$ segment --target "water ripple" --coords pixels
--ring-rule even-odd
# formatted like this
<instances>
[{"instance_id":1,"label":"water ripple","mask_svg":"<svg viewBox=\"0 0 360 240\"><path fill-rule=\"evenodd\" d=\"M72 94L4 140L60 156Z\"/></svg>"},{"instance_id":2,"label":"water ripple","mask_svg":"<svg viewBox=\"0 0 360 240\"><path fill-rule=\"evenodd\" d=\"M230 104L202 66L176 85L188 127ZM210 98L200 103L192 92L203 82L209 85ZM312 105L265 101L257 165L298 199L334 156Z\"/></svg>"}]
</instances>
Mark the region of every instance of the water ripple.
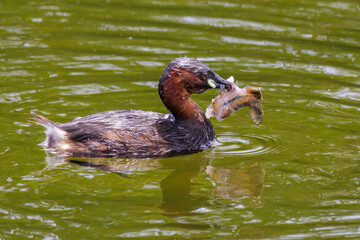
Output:
<instances>
[{"instance_id":1,"label":"water ripple","mask_svg":"<svg viewBox=\"0 0 360 240\"><path fill-rule=\"evenodd\" d=\"M2 155L9 151L10 149L10 147L7 147L4 151L0 152L0 155Z\"/></svg>"},{"instance_id":2,"label":"water ripple","mask_svg":"<svg viewBox=\"0 0 360 240\"><path fill-rule=\"evenodd\" d=\"M124 89L114 85L109 86L105 86L98 84L82 84L84 85L80 85L62 86L56 87L56 89L67 90L60 93L62 95L86 95L102 93L109 92L114 92L127 91L127 89Z\"/></svg>"},{"instance_id":3,"label":"water ripple","mask_svg":"<svg viewBox=\"0 0 360 240\"><path fill-rule=\"evenodd\" d=\"M343 88L337 91L323 90L319 90L313 91L316 93L328 96L331 98L338 99L347 99L356 101L360 101L360 89L353 89L346 87L347 88Z\"/></svg>"},{"instance_id":4,"label":"water ripple","mask_svg":"<svg viewBox=\"0 0 360 240\"><path fill-rule=\"evenodd\" d=\"M227 36L221 36L222 41L229 43L233 43L240 44L248 45L265 46L280 46L281 44L281 43L270 41L260 40L262 41L246 39L233 37Z\"/></svg>"},{"instance_id":5,"label":"water ripple","mask_svg":"<svg viewBox=\"0 0 360 240\"><path fill-rule=\"evenodd\" d=\"M62 63L58 65L64 65L64 68L73 69L82 69L80 68L86 69L90 69L100 71L106 70L111 71L122 71L127 70L123 68L109 63L80 63L77 62L73 63Z\"/></svg>"},{"instance_id":6,"label":"water ripple","mask_svg":"<svg viewBox=\"0 0 360 240\"><path fill-rule=\"evenodd\" d=\"M128 26L118 25L106 24L102 24L99 28L100 31L126 31L145 32L174 32L178 31L176 29L166 28L155 27L139 26Z\"/></svg>"},{"instance_id":7,"label":"water ripple","mask_svg":"<svg viewBox=\"0 0 360 240\"><path fill-rule=\"evenodd\" d=\"M256 136L246 135L241 137L231 136L222 136L217 138L219 145L215 147L215 151L225 154L238 155L258 155L273 152L280 152L284 146L279 137L273 135L271 136Z\"/></svg>"},{"instance_id":8,"label":"water ripple","mask_svg":"<svg viewBox=\"0 0 360 240\"><path fill-rule=\"evenodd\" d=\"M200 25L207 25L215 27L240 27L246 29L261 31L269 31L282 32L289 29L287 27L272 25L274 24L268 24L257 22L245 20L238 19L218 18L211 17L191 16L186 16L178 17L166 15L161 16L155 16L154 18L158 20L167 20L181 23L185 24Z\"/></svg>"},{"instance_id":9,"label":"water ripple","mask_svg":"<svg viewBox=\"0 0 360 240\"><path fill-rule=\"evenodd\" d=\"M176 50L165 48L160 48L145 46L134 46L126 45L128 46L123 46L124 49L126 49L141 52L148 52L158 54L185 54L188 52L186 51L180 50Z\"/></svg>"},{"instance_id":10,"label":"water ripple","mask_svg":"<svg viewBox=\"0 0 360 240\"><path fill-rule=\"evenodd\" d=\"M85 55L83 56L75 56L74 59L78 61L100 61L98 60L105 61L124 61L129 60L126 57L113 55Z\"/></svg>"},{"instance_id":11,"label":"water ripple","mask_svg":"<svg viewBox=\"0 0 360 240\"><path fill-rule=\"evenodd\" d=\"M283 69L296 71L303 72L315 73L315 74L339 76L356 78L360 75L358 71L353 70L340 67L322 65L314 64L296 63L284 62L277 61L275 62L266 62L258 63L254 61L253 60L254 63L249 62L251 63L243 64L247 67L250 67L268 69Z\"/></svg>"},{"instance_id":12,"label":"water ripple","mask_svg":"<svg viewBox=\"0 0 360 240\"><path fill-rule=\"evenodd\" d=\"M24 96L26 96L30 94L36 93L38 91L34 90L30 90L28 91L16 92L4 93L0 94L0 103L11 103L23 101Z\"/></svg>"}]
</instances>

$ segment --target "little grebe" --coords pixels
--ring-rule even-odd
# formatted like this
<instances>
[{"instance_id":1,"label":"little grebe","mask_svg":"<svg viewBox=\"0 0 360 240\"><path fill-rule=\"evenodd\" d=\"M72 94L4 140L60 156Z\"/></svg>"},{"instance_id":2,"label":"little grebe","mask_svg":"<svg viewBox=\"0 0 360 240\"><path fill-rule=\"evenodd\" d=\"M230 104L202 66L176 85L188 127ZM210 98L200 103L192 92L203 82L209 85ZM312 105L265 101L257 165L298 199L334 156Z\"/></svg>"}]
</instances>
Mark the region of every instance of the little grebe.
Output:
<instances>
[{"instance_id":1,"label":"little grebe","mask_svg":"<svg viewBox=\"0 0 360 240\"><path fill-rule=\"evenodd\" d=\"M46 127L47 138L43 144L44 148L49 152L64 156L81 157L133 157L137 158L162 157L197 152L210 147L212 142L215 138L215 132L210 120L206 118L205 113L189 96L195 93L199 94L211 88L230 87L230 83L222 78L203 63L192 58L182 57L174 60L166 67L159 81L158 89L162 102L172 114L163 114L149 111L133 110L122 110L103 112L79 118L64 124L53 122L42 116L33 114L38 123Z\"/></svg>"}]
</instances>

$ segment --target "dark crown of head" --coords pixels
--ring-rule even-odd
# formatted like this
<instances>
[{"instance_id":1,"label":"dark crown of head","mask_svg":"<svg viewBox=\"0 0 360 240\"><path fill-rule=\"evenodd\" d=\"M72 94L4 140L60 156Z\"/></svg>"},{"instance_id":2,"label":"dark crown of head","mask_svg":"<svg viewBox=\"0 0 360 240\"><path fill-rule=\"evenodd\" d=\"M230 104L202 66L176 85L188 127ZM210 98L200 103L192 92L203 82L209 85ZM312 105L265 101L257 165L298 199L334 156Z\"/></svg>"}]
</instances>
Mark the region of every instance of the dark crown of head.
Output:
<instances>
[{"instance_id":1,"label":"dark crown of head","mask_svg":"<svg viewBox=\"0 0 360 240\"><path fill-rule=\"evenodd\" d=\"M182 58L177 58L172 61L166 68L160 79L162 81L166 79L167 75L170 71L172 69L183 69L187 70L196 74L206 73L210 70L209 67L200 61L192 58L184 57L180 57Z\"/></svg>"},{"instance_id":2,"label":"dark crown of head","mask_svg":"<svg viewBox=\"0 0 360 240\"><path fill-rule=\"evenodd\" d=\"M192 58L182 57L183 58L178 58L172 61L169 65L173 66L170 68L180 68L185 69L194 73L197 73L209 70L208 66L203 63L200 61Z\"/></svg>"}]
</instances>

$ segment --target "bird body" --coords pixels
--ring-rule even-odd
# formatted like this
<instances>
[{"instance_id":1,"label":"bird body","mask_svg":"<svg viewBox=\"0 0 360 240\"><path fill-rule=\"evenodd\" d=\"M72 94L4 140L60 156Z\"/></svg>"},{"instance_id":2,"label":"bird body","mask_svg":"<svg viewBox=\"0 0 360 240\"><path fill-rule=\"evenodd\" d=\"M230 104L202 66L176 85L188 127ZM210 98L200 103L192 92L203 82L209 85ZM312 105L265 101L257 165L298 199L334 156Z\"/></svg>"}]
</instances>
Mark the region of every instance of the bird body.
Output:
<instances>
[{"instance_id":1,"label":"bird body","mask_svg":"<svg viewBox=\"0 0 360 240\"><path fill-rule=\"evenodd\" d=\"M195 93L202 93L211 88L218 88L231 85L203 63L194 59L185 57L173 60L164 71L159 82L159 96L171 114L165 114L148 111L132 110L122 110L102 112L79 118L67 123L57 123L37 114L33 114L35 119L46 128L46 139L42 146L49 152L63 156L78 157L115 157L138 158L166 157L181 154L186 154L200 151L211 146L215 139L215 132L210 120L206 118L205 113L189 96Z\"/></svg>"}]
</instances>

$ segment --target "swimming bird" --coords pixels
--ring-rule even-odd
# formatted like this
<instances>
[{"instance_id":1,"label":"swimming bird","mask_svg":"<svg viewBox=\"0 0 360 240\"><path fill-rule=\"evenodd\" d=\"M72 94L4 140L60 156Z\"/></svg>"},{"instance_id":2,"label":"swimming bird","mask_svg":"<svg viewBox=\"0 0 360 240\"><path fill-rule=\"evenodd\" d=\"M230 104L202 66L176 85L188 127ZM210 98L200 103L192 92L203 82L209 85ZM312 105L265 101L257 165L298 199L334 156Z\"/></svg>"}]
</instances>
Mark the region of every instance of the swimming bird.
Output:
<instances>
[{"instance_id":1,"label":"swimming bird","mask_svg":"<svg viewBox=\"0 0 360 240\"><path fill-rule=\"evenodd\" d=\"M150 111L132 110L121 110L102 112L79 118L67 123L57 123L37 114L33 114L36 121L46 128L46 138L42 145L47 152L67 157L109 157L132 158L146 158L165 157L193 153L211 147L215 139L215 132L210 120L206 118L204 111L191 98L191 94L200 94L209 89L231 87L230 83L225 80L199 60L182 56L173 60L165 69L159 80L158 91L162 101L171 114L164 114Z\"/></svg>"}]
</instances>

